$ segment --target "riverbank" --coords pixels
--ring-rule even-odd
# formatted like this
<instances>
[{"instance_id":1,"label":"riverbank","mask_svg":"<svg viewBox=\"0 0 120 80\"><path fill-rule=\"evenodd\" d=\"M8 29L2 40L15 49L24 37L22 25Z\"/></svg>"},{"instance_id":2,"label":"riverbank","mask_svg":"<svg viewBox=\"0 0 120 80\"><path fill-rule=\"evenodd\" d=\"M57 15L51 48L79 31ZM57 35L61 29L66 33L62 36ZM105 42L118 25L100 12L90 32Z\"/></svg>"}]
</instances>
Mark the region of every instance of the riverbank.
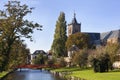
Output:
<instances>
[{"instance_id":1,"label":"riverbank","mask_svg":"<svg viewBox=\"0 0 120 80\"><path fill-rule=\"evenodd\" d=\"M0 80L4 79L5 77L16 70L17 69L14 70L4 71L0 73Z\"/></svg>"},{"instance_id":2,"label":"riverbank","mask_svg":"<svg viewBox=\"0 0 120 80\"><path fill-rule=\"evenodd\" d=\"M4 77L10 73L8 71L4 71L0 73L0 80Z\"/></svg>"},{"instance_id":3,"label":"riverbank","mask_svg":"<svg viewBox=\"0 0 120 80\"><path fill-rule=\"evenodd\" d=\"M114 80L112 79L117 80L119 80L120 78L120 70L116 70L108 72L102 73L94 73L92 69L89 69L83 70L79 68L60 68L62 69L56 69L51 71L54 72L60 73L65 72L70 72L70 74L65 75L66 78L70 78L69 77L73 78L72 80L74 80L74 78L80 78L78 79L81 80L79 79L91 80Z\"/></svg>"},{"instance_id":4,"label":"riverbank","mask_svg":"<svg viewBox=\"0 0 120 80\"><path fill-rule=\"evenodd\" d=\"M65 68L54 69L50 71L53 75L58 76L66 80L79 80L81 80L76 77L70 76L69 75L73 74L74 71L77 71L82 70L78 67L70 68L65 67ZM78 79L76 79L76 78L77 78Z\"/></svg>"}]
</instances>

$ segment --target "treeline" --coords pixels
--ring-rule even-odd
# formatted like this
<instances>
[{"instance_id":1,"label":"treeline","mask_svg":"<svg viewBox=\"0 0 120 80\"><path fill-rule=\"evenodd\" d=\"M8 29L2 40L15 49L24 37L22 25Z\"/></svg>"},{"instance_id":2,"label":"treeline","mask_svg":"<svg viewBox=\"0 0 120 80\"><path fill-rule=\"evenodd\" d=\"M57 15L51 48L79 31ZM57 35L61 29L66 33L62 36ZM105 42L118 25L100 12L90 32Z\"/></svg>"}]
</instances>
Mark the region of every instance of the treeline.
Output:
<instances>
[{"instance_id":1,"label":"treeline","mask_svg":"<svg viewBox=\"0 0 120 80\"><path fill-rule=\"evenodd\" d=\"M18 41L16 40L13 44L11 48L11 50L9 54L5 54L1 52L3 51L1 50L0 50L0 67L0 71L6 71L4 70L14 69L19 65L28 64L29 62L29 57L30 53L28 48L26 46L22 41ZM0 48L1 49L4 47L5 46L0 46ZM7 55L9 56L6 56Z\"/></svg>"}]
</instances>

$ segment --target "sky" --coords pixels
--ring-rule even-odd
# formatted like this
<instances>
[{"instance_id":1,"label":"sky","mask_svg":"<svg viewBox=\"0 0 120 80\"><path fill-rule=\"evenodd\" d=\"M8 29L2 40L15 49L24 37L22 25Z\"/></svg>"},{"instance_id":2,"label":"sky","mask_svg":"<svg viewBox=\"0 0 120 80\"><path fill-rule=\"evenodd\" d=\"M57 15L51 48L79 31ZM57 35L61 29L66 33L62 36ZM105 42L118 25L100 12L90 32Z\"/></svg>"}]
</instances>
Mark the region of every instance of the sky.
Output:
<instances>
[{"instance_id":1,"label":"sky","mask_svg":"<svg viewBox=\"0 0 120 80\"><path fill-rule=\"evenodd\" d=\"M36 50L42 50L46 51L50 50L52 43L52 42L54 38L54 34L56 22L57 21L61 11L65 13L65 18L68 24L71 22L75 11L76 15L77 22L82 24L81 27L81 31L84 32L98 32L100 33L109 31L114 30L120 29L120 0L21 0L19 1L23 4L29 5L27 6L36 8L31 12L33 13L26 15L28 16L24 17L30 21L33 21L38 23L42 25L43 25L42 31L34 31L33 36L33 42L28 41L30 40L25 39L25 43L26 43L28 48L29 48L31 53L32 53ZM7 0L0 0L0 10L3 10L4 8L4 4L5 4L9 1Z\"/></svg>"}]
</instances>

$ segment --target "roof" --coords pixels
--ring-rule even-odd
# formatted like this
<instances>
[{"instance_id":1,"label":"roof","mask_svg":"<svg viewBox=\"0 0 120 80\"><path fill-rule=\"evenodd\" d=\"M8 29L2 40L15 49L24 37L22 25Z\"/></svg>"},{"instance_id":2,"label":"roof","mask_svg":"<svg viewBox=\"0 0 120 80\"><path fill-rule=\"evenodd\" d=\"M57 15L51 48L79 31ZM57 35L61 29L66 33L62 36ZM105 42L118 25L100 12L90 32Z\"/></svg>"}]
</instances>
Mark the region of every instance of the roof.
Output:
<instances>
[{"instance_id":1,"label":"roof","mask_svg":"<svg viewBox=\"0 0 120 80\"><path fill-rule=\"evenodd\" d=\"M74 17L72 20L72 24L76 24L77 22L76 18Z\"/></svg>"},{"instance_id":2,"label":"roof","mask_svg":"<svg viewBox=\"0 0 120 80\"><path fill-rule=\"evenodd\" d=\"M72 47L68 50L71 51L78 51L79 49L76 45L72 45Z\"/></svg>"},{"instance_id":3,"label":"roof","mask_svg":"<svg viewBox=\"0 0 120 80\"><path fill-rule=\"evenodd\" d=\"M76 16L75 12L74 15L74 16L71 23L67 25L78 24L80 25L80 23L77 23Z\"/></svg>"},{"instance_id":4,"label":"roof","mask_svg":"<svg viewBox=\"0 0 120 80\"><path fill-rule=\"evenodd\" d=\"M114 30L116 31L112 31L112 33L109 38L120 38L120 30Z\"/></svg>"},{"instance_id":5,"label":"roof","mask_svg":"<svg viewBox=\"0 0 120 80\"><path fill-rule=\"evenodd\" d=\"M100 38L100 33L86 33L91 37L89 38L93 41L101 39Z\"/></svg>"},{"instance_id":6,"label":"roof","mask_svg":"<svg viewBox=\"0 0 120 80\"><path fill-rule=\"evenodd\" d=\"M41 50L36 50L32 55L44 54L46 54L45 51Z\"/></svg>"},{"instance_id":7,"label":"roof","mask_svg":"<svg viewBox=\"0 0 120 80\"><path fill-rule=\"evenodd\" d=\"M106 39L115 38L120 38L120 28L119 30L115 30L103 33L101 33L100 38L101 36L101 40L106 41L108 40Z\"/></svg>"},{"instance_id":8,"label":"roof","mask_svg":"<svg viewBox=\"0 0 120 80\"><path fill-rule=\"evenodd\" d=\"M90 39L90 44L93 44L100 43L99 39L100 41L100 33L94 33L84 32L84 33L89 35Z\"/></svg>"},{"instance_id":9,"label":"roof","mask_svg":"<svg viewBox=\"0 0 120 80\"><path fill-rule=\"evenodd\" d=\"M90 39L90 44L99 45L100 43L100 33L86 33L89 35Z\"/></svg>"},{"instance_id":10,"label":"roof","mask_svg":"<svg viewBox=\"0 0 120 80\"><path fill-rule=\"evenodd\" d=\"M105 41L109 38L112 33L112 31L107 32L101 33L100 37L101 39L101 40Z\"/></svg>"}]
</instances>

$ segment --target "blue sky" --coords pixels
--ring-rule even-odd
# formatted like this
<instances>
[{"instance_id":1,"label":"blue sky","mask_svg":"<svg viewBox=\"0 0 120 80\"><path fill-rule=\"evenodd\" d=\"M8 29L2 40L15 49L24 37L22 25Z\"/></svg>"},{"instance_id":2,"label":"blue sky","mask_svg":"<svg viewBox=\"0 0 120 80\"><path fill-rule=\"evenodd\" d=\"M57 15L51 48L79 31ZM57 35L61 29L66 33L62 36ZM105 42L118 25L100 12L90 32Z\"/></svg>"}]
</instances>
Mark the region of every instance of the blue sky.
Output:
<instances>
[{"instance_id":1,"label":"blue sky","mask_svg":"<svg viewBox=\"0 0 120 80\"><path fill-rule=\"evenodd\" d=\"M26 16L26 18L30 20L38 23L42 25L43 25L43 31L35 31L33 35L33 42L31 42L28 40L25 41L25 42L30 50L32 54L35 50L43 50L47 51L50 49L53 39L56 22L58 18L61 11L63 11L65 14L66 20L68 25L70 23L73 17L73 14L75 10L77 21L82 23L81 28L82 30L80 31L85 32L100 32L100 33L113 30L120 29L120 0L20 0L22 4L26 4L30 7L35 7L35 8L32 13ZM3 5L9 0L0 0L0 9L3 9Z\"/></svg>"}]
</instances>

